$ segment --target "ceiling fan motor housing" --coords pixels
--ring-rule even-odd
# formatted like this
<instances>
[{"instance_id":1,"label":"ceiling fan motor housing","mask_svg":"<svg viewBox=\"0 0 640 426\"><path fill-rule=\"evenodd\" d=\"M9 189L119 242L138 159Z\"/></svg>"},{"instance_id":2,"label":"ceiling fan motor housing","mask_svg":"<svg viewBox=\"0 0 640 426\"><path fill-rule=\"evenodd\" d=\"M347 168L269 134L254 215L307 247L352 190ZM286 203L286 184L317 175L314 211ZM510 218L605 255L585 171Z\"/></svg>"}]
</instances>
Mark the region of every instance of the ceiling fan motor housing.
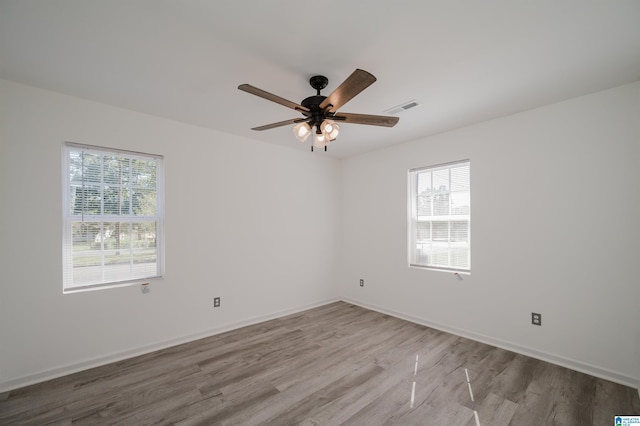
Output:
<instances>
[{"instance_id":1,"label":"ceiling fan motor housing","mask_svg":"<svg viewBox=\"0 0 640 426\"><path fill-rule=\"evenodd\" d=\"M309 109L310 113L302 113L307 116L308 116L309 120L307 121L311 127L315 126L319 126L325 118L325 115L323 111L320 107L320 105L326 98L326 96L316 95L317 96L306 97L301 103L301 105Z\"/></svg>"},{"instance_id":2,"label":"ceiling fan motor housing","mask_svg":"<svg viewBox=\"0 0 640 426\"><path fill-rule=\"evenodd\" d=\"M317 93L316 96L306 97L301 103L301 105L309 109L311 113L305 114L309 117L308 124L312 127L317 127L316 133L320 133L320 129L319 127L326 117L323 111L320 107L320 105L327 97L320 95L320 91L328 85L328 77L320 75L310 77L309 82L312 88L316 89Z\"/></svg>"}]
</instances>

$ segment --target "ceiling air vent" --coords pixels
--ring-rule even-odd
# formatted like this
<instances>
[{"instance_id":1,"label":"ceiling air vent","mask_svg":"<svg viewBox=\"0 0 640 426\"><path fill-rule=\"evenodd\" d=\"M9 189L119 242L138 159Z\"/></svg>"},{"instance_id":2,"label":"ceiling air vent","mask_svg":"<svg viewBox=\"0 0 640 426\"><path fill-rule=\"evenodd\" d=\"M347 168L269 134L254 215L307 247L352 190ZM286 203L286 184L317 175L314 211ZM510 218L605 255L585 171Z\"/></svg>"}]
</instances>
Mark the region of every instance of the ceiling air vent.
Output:
<instances>
[{"instance_id":1,"label":"ceiling air vent","mask_svg":"<svg viewBox=\"0 0 640 426\"><path fill-rule=\"evenodd\" d=\"M421 105L417 100L411 100L396 106L384 111L385 113L390 114L397 114L410 109L417 107Z\"/></svg>"}]
</instances>

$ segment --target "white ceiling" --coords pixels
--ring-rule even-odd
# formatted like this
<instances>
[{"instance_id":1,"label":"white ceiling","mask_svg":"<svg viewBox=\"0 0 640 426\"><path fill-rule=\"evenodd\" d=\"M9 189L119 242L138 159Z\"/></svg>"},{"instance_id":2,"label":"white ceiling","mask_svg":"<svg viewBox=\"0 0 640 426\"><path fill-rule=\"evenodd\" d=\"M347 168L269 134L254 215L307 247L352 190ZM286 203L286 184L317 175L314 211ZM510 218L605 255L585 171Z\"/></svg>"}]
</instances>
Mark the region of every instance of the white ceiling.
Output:
<instances>
[{"instance_id":1,"label":"white ceiling","mask_svg":"<svg viewBox=\"0 0 640 426\"><path fill-rule=\"evenodd\" d=\"M329 85L322 93L327 95L358 67L374 74L379 80L343 107L341 111L368 114L385 114L385 110L416 98L422 106L399 114L400 122L392 128L346 124L326 155L342 158L634 81L640 80L640 0L480 0L476 1L426 0L325 0L321 2L285 0L0 0L0 77L109 104L306 151L310 145L296 141L289 126L261 132L250 131L251 127L298 117L297 112L237 90L239 84L248 83L297 103L316 92L307 84L310 76L321 73L329 78Z\"/></svg>"}]
</instances>

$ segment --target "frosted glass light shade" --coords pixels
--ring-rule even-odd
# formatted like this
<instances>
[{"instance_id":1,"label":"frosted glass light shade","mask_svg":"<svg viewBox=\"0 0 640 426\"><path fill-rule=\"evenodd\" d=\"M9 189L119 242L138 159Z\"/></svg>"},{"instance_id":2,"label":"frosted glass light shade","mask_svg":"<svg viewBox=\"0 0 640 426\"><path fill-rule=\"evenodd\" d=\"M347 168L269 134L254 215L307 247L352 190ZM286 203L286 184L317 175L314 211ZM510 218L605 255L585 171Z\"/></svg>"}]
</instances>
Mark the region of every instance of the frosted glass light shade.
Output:
<instances>
[{"instance_id":1,"label":"frosted glass light shade","mask_svg":"<svg viewBox=\"0 0 640 426\"><path fill-rule=\"evenodd\" d=\"M324 134L320 133L321 134L316 133L315 135L314 133L314 146L318 148L320 148L324 147L328 144L328 140L326 136Z\"/></svg>"},{"instance_id":2,"label":"frosted glass light shade","mask_svg":"<svg viewBox=\"0 0 640 426\"><path fill-rule=\"evenodd\" d=\"M306 140L309 136L311 133L311 128L308 123L304 122L302 122L293 127L293 131L296 138L302 142L306 141Z\"/></svg>"},{"instance_id":3,"label":"frosted glass light shade","mask_svg":"<svg viewBox=\"0 0 640 426\"><path fill-rule=\"evenodd\" d=\"M339 133L339 126L332 120L324 120L321 126L322 133L327 137L328 141L332 141L336 139Z\"/></svg>"}]
</instances>

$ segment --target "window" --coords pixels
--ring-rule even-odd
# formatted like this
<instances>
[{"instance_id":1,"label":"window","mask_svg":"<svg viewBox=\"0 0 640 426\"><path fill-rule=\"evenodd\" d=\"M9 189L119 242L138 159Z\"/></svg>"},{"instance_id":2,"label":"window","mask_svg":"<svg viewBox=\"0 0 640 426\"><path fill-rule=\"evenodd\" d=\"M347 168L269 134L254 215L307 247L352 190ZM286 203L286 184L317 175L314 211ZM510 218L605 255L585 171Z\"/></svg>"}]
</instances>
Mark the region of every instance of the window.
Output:
<instances>
[{"instance_id":1,"label":"window","mask_svg":"<svg viewBox=\"0 0 640 426\"><path fill-rule=\"evenodd\" d=\"M66 143L64 147L63 170L63 291L69 291L137 282L151 278L161 277L163 272L163 227L162 156L137 153Z\"/></svg>"},{"instance_id":2,"label":"window","mask_svg":"<svg viewBox=\"0 0 640 426\"><path fill-rule=\"evenodd\" d=\"M411 170L409 174L410 195L409 210L409 265L413 266L456 271L470 271L470 161L465 161Z\"/></svg>"}]
</instances>

